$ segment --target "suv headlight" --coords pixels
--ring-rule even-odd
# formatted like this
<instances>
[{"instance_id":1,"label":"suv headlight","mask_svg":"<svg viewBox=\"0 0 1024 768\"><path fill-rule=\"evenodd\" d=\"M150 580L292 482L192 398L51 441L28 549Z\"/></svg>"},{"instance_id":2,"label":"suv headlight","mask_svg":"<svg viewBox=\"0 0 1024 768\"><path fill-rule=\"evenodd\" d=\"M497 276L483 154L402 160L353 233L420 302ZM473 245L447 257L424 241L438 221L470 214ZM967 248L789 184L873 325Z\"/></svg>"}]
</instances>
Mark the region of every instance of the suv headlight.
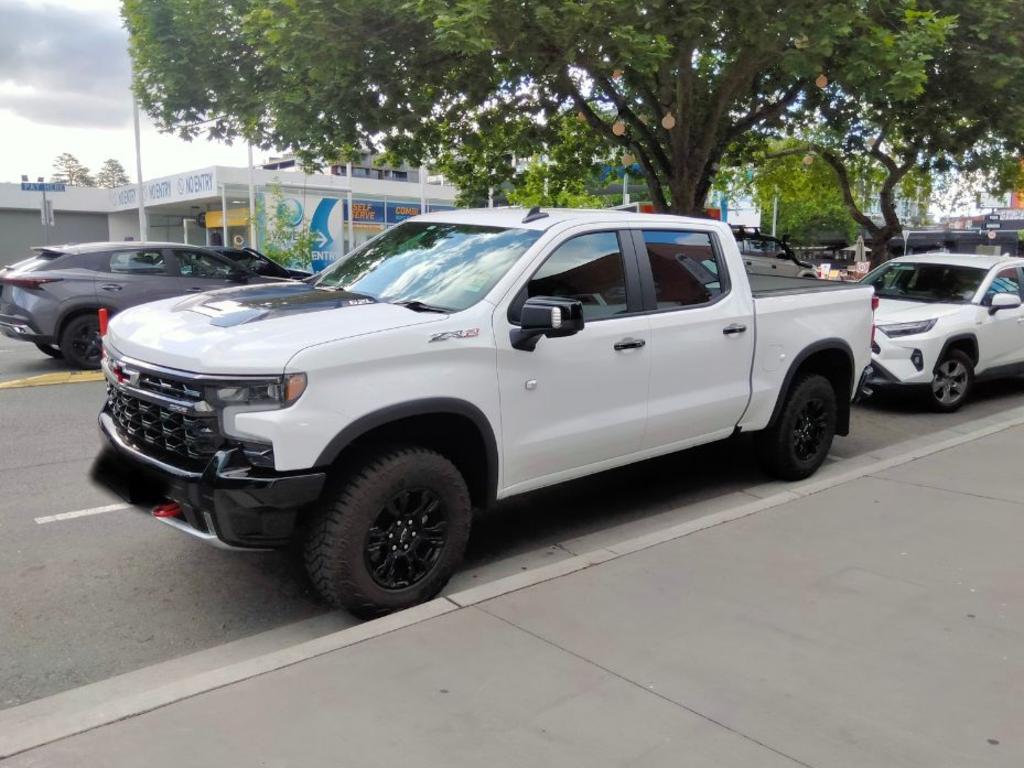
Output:
<instances>
[{"instance_id":1,"label":"suv headlight","mask_svg":"<svg viewBox=\"0 0 1024 768\"><path fill-rule=\"evenodd\" d=\"M208 398L213 404L223 406L248 406L247 410L270 409L290 406L302 396L307 384L306 373L293 373L278 377L240 380L236 382L227 382L209 387Z\"/></svg>"},{"instance_id":2,"label":"suv headlight","mask_svg":"<svg viewBox=\"0 0 1024 768\"><path fill-rule=\"evenodd\" d=\"M931 330L937 322L937 318L928 320L881 325L877 328L890 338L907 336L925 333Z\"/></svg>"}]
</instances>

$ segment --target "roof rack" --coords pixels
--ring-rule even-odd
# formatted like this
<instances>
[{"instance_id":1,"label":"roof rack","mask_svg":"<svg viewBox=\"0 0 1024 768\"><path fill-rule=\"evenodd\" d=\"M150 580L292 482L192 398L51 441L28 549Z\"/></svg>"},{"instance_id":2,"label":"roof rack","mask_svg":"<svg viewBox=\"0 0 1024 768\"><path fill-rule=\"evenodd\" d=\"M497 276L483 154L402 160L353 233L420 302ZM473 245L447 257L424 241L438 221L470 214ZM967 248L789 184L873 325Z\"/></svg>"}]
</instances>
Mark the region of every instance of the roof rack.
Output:
<instances>
[{"instance_id":1,"label":"roof rack","mask_svg":"<svg viewBox=\"0 0 1024 768\"><path fill-rule=\"evenodd\" d=\"M540 210L540 206L533 206L528 212L526 216L522 219L522 223L527 223L544 218L549 216L549 214Z\"/></svg>"}]
</instances>

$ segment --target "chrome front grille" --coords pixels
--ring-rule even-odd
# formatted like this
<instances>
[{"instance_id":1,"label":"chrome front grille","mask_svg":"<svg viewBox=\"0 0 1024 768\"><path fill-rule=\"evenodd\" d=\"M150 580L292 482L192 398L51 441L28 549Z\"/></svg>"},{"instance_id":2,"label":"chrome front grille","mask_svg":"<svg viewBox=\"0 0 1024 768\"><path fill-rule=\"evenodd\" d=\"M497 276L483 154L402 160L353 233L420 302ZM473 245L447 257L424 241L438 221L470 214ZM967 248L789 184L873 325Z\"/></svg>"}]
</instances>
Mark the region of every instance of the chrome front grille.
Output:
<instances>
[{"instance_id":1,"label":"chrome front grille","mask_svg":"<svg viewBox=\"0 0 1024 768\"><path fill-rule=\"evenodd\" d=\"M216 413L196 414L183 407L151 401L135 396L108 383L107 392L110 412L123 436L144 451L178 464L184 459L190 466L207 462L226 441L220 432Z\"/></svg>"},{"instance_id":2,"label":"chrome front grille","mask_svg":"<svg viewBox=\"0 0 1024 768\"><path fill-rule=\"evenodd\" d=\"M138 387L166 397L191 402L197 402L203 400L203 391L199 386L188 382L168 377L144 372L139 374Z\"/></svg>"}]
</instances>

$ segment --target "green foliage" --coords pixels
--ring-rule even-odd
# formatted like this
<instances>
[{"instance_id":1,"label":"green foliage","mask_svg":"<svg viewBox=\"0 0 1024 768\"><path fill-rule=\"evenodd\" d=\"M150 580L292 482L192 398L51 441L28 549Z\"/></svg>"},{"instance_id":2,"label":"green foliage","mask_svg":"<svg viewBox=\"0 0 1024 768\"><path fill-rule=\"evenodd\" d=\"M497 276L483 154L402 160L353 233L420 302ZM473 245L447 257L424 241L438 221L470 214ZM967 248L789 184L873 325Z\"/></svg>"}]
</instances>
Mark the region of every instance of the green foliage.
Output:
<instances>
[{"instance_id":1,"label":"green foliage","mask_svg":"<svg viewBox=\"0 0 1024 768\"><path fill-rule=\"evenodd\" d=\"M51 178L52 182L64 183L69 186L90 187L96 187L96 181L92 176L88 167L84 166L74 155L65 152L57 156L53 165L54 172Z\"/></svg>"},{"instance_id":2,"label":"green foliage","mask_svg":"<svg viewBox=\"0 0 1024 768\"><path fill-rule=\"evenodd\" d=\"M787 0L783 13L777 0L695 0L685 3L624 3L619 0L378 0L124 0L123 11L135 66L137 97L159 125L186 135L243 136L264 146L292 147L309 158L331 158L344 146L383 147L414 163L436 159L446 147L461 146L510 122L513 152L521 134L514 124L532 120L539 140L554 144L551 117L569 110L583 115L591 132L610 150L636 156L656 206L680 212L701 210L717 165L728 146L750 132L775 127L842 41L871 24L867 0ZM486 186L495 186L497 165L488 161ZM620 119L625 129L619 136L612 128ZM676 122L671 129L661 124L668 115Z\"/></svg>"},{"instance_id":3,"label":"green foliage","mask_svg":"<svg viewBox=\"0 0 1024 768\"><path fill-rule=\"evenodd\" d=\"M262 241L262 251L270 258L283 266L304 269L310 268L316 239L304 217L297 225L293 223L292 216L279 183L269 185L256 214L265 224Z\"/></svg>"},{"instance_id":4,"label":"green foliage","mask_svg":"<svg viewBox=\"0 0 1024 768\"><path fill-rule=\"evenodd\" d=\"M101 187L108 188L113 188L129 184L130 180L122 164L117 159L108 159L103 164L96 177L96 184Z\"/></svg>"}]
</instances>

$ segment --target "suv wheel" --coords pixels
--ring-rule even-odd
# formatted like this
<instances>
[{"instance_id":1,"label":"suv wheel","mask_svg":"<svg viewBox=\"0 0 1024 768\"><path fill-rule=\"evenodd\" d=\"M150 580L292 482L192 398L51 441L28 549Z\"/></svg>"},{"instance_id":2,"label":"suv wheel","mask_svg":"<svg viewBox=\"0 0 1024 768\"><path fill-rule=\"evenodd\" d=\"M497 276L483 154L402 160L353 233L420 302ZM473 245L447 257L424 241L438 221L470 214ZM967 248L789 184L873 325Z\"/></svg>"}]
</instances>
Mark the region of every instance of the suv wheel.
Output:
<instances>
[{"instance_id":1,"label":"suv wheel","mask_svg":"<svg viewBox=\"0 0 1024 768\"><path fill-rule=\"evenodd\" d=\"M961 407L966 400L973 386L974 380L974 363L967 354L959 350L950 350L936 366L933 373L933 378L928 390L928 401L931 408L939 412L952 412Z\"/></svg>"},{"instance_id":2,"label":"suv wheel","mask_svg":"<svg viewBox=\"0 0 1024 768\"><path fill-rule=\"evenodd\" d=\"M319 593L333 606L346 608L358 616L370 617L409 607L434 597L444 586L462 559L468 538L472 519L470 496L463 476L447 458L433 451L418 447L384 451L347 477L346 481L325 492L305 542L305 562L310 579Z\"/></svg>"},{"instance_id":3,"label":"suv wheel","mask_svg":"<svg viewBox=\"0 0 1024 768\"><path fill-rule=\"evenodd\" d=\"M823 463L831 447L837 423L837 398L831 382L823 376L814 374L803 377L792 386L780 415L774 425L755 435L755 448L761 465L770 475L787 480L800 480L812 475Z\"/></svg>"},{"instance_id":4,"label":"suv wheel","mask_svg":"<svg viewBox=\"0 0 1024 768\"><path fill-rule=\"evenodd\" d=\"M94 312L75 317L67 323L60 337L60 349L65 360L76 367L83 369L99 369L101 360L101 341L98 317Z\"/></svg>"}]
</instances>

